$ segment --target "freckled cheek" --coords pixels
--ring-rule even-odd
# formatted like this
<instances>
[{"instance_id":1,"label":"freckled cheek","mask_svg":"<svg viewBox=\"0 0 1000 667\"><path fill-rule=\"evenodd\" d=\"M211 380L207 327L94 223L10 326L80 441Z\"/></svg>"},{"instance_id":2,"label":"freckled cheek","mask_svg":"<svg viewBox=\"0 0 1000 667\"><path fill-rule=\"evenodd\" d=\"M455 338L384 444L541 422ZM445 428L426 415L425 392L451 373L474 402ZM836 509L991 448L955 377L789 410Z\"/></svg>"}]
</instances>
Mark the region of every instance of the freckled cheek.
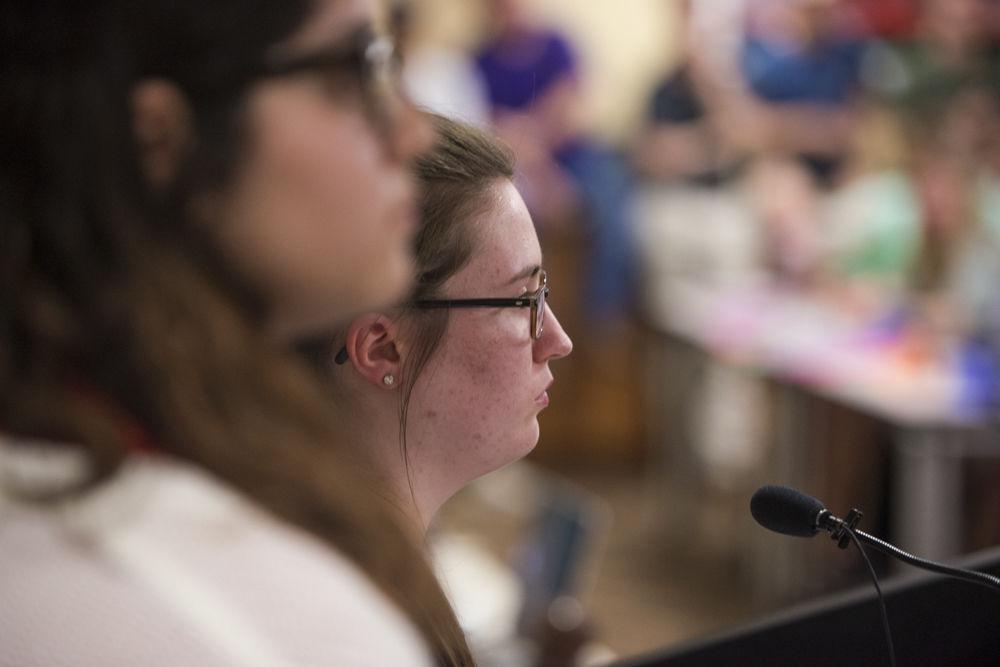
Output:
<instances>
[{"instance_id":1,"label":"freckled cheek","mask_svg":"<svg viewBox=\"0 0 1000 667\"><path fill-rule=\"evenodd\" d=\"M533 402L530 374L532 366L530 345L516 335L512 330L515 322L490 322L491 327L480 326L464 328L460 324L449 332L450 344L445 363L452 366L453 372L448 373L448 386L442 387L459 412L465 415L466 426L471 437L491 443L514 423L532 410Z\"/></svg>"},{"instance_id":2,"label":"freckled cheek","mask_svg":"<svg viewBox=\"0 0 1000 667\"><path fill-rule=\"evenodd\" d=\"M517 364L517 360L508 356L496 356L481 358L471 370L470 377L470 405L475 405L477 426L492 430L501 430L531 408L531 389L525 374Z\"/></svg>"},{"instance_id":3,"label":"freckled cheek","mask_svg":"<svg viewBox=\"0 0 1000 667\"><path fill-rule=\"evenodd\" d=\"M482 391L489 393L504 383L504 378L509 375L512 360L510 352L511 342L500 336L470 336L464 338L472 343L456 349L456 361L464 370L463 374L471 385Z\"/></svg>"}]
</instances>

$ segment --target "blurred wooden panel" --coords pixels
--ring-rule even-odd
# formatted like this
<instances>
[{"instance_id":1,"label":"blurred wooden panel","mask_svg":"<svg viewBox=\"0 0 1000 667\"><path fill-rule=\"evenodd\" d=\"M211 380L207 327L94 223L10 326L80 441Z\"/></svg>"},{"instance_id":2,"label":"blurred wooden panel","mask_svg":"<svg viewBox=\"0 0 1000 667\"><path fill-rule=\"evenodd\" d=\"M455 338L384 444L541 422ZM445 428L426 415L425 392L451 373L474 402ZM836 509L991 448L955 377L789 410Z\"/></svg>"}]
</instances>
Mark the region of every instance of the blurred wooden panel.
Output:
<instances>
[{"instance_id":1,"label":"blurred wooden panel","mask_svg":"<svg viewBox=\"0 0 1000 667\"><path fill-rule=\"evenodd\" d=\"M550 467L606 465L634 465L643 459L644 443L640 332L632 321L598 329L584 318L583 290L586 252L585 240L573 220L541 232L546 267L553 287L549 302L574 344L574 352L568 357L551 363L556 380L550 392L551 404L540 416L541 439L531 458Z\"/></svg>"}]
</instances>

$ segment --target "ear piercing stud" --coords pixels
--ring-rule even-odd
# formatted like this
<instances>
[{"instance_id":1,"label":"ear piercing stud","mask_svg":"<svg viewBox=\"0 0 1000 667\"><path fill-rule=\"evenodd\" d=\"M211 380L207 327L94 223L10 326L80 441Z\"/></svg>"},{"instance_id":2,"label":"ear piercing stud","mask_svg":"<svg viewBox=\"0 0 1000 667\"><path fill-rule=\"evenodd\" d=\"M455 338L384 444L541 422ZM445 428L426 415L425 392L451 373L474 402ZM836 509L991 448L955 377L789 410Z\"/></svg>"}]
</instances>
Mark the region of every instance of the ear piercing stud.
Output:
<instances>
[{"instance_id":1,"label":"ear piercing stud","mask_svg":"<svg viewBox=\"0 0 1000 667\"><path fill-rule=\"evenodd\" d=\"M392 374L387 374L383 376L382 380L385 385L390 386L394 385L395 379Z\"/></svg>"}]
</instances>

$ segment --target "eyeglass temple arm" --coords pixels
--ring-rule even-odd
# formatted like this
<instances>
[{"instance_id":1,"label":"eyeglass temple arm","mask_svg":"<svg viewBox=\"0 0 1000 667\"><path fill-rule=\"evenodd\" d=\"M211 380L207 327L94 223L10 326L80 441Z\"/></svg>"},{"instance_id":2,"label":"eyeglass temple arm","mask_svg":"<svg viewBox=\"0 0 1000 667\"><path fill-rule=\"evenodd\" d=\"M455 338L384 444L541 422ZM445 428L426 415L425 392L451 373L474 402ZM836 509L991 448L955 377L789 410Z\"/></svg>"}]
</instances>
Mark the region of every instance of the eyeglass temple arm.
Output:
<instances>
[{"instance_id":1,"label":"eyeglass temple arm","mask_svg":"<svg viewBox=\"0 0 1000 667\"><path fill-rule=\"evenodd\" d=\"M504 306L511 307L530 307L537 297L524 297L515 299L505 299L501 298L489 299L431 300L424 300L412 302L414 306L420 308L492 307Z\"/></svg>"}]
</instances>

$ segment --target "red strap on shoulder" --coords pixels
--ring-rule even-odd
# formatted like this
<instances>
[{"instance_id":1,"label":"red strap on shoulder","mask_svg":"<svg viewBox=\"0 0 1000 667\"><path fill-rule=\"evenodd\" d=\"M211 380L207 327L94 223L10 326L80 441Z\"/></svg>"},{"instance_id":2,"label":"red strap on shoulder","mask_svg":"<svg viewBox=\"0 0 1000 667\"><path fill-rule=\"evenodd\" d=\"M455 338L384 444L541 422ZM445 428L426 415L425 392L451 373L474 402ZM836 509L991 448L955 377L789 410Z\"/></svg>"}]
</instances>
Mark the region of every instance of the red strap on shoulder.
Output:
<instances>
[{"instance_id":1,"label":"red strap on shoulder","mask_svg":"<svg viewBox=\"0 0 1000 667\"><path fill-rule=\"evenodd\" d=\"M126 411L116 402L103 391L90 382L78 378L71 383L72 391L82 398L95 409L110 419L126 444L129 453L147 455L163 451L147 427L138 419Z\"/></svg>"}]
</instances>

